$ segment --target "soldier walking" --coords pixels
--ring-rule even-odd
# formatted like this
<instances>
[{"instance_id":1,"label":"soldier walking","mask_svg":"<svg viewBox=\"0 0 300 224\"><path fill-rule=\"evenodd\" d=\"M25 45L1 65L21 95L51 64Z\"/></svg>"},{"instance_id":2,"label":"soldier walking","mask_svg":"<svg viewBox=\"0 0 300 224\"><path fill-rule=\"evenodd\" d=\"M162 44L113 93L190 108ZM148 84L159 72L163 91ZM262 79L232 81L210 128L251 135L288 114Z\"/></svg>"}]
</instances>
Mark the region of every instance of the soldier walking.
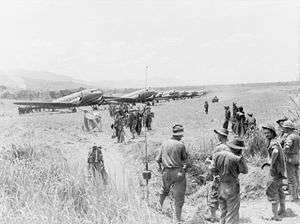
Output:
<instances>
[{"instance_id":1,"label":"soldier walking","mask_svg":"<svg viewBox=\"0 0 300 224\"><path fill-rule=\"evenodd\" d=\"M131 113L130 111L129 118L129 127L130 131L132 134L132 139L135 139L136 130L137 122L137 115L136 111L132 111Z\"/></svg>"},{"instance_id":2,"label":"soldier walking","mask_svg":"<svg viewBox=\"0 0 300 224\"><path fill-rule=\"evenodd\" d=\"M145 124L148 131L151 130L152 130L151 123L152 125L152 120L154 116L154 115L153 111L152 113L150 107L146 114L146 119Z\"/></svg>"},{"instance_id":3,"label":"soldier walking","mask_svg":"<svg viewBox=\"0 0 300 224\"><path fill-rule=\"evenodd\" d=\"M140 136L142 128L143 117L143 113L139 110L137 114L137 120L136 131L138 136Z\"/></svg>"},{"instance_id":4,"label":"soldier walking","mask_svg":"<svg viewBox=\"0 0 300 224\"><path fill-rule=\"evenodd\" d=\"M186 187L186 178L185 176L187 155L185 145L181 141L183 134L184 129L182 125L175 125L173 128L173 137L163 143L160 150L156 160L158 164L159 170L162 174L162 188L160 194L160 205L163 206L165 199L169 194L172 187L172 189L175 201L175 216L177 224L181 223L182 208L184 204L185 195Z\"/></svg>"},{"instance_id":5,"label":"soldier walking","mask_svg":"<svg viewBox=\"0 0 300 224\"><path fill-rule=\"evenodd\" d=\"M91 151L88 156L88 170L94 179L95 178L99 177L99 175L101 175L104 186L108 184L108 175L105 169L103 158L103 153L102 155L101 147L93 146Z\"/></svg>"},{"instance_id":6,"label":"soldier walking","mask_svg":"<svg viewBox=\"0 0 300 224\"><path fill-rule=\"evenodd\" d=\"M283 132L286 133L286 137L284 141L284 148L283 148L286 159L287 174L289 187L289 192L292 196L292 201L295 202L299 200L299 164L300 136L295 132L295 128L293 122L289 120L288 120L284 122L283 121L282 126Z\"/></svg>"},{"instance_id":7,"label":"soldier walking","mask_svg":"<svg viewBox=\"0 0 300 224\"><path fill-rule=\"evenodd\" d=\"M210 212L209 216L205 218L208 221L213 222L217 222L216 211L218 210L219 206L219 193L220 181L220 177L219 175L215 175L207 178L213 180L211 185L210 188L208 196L208 202L207 204L209 208L209 212ZM210 165L212 164L212 159L215 154L222 151L227 150L225 151L230 151L230 150L226 144L228 136L229 133L227 129L224 128L219 130L214 130L214 131L217 136L219 142L216 146L212 156L206 160L206 163Z\"/></svg>"},{"instance_id":8,"label":"soldier walking","mask_svg":"<svg viewBox=\"0 0 300 224\"><path fill-rule=\"evenodd\" d=\"M269 124L262 127L265 136L269 143L268 148L269 161L270 169L270 176L271 178L267 185L266 194L268 198L272 205L272 211L273 215L270 220L281 221L280 216L286 214L285 199L285 195L282 188L283 184L283 179L286 179L285 174L286 169L285 158L282 148L280 144L276 139L277 134L273 125Z\"/></svg>"},{"instance_id":9,"label":"soldier walking","mask_svg":"<svg viewBox=\"0 0 300 224\"><path fill-rule=\"evenodd\" d=\"M230 118L231 120L231 112L229 106L225 106L224 109L225 107L225 120L223 126L223 128L228 129Z\"/></svg>"},{"instance_id":10,"label":"soldier walking","mask_svg":"<svg viewBox=\"0 0 300 224\"><path fill-rule=\"evenodd\" d=\"M205 101L204 107L206 115L207 113L208 115L209 106L208 101Z\"/></svg>"},{"instance_id":11,"label":"soldier walking","mask_svg":"<svg viewBox=\"0 0 300 224\"><path fill-rule=\"evenodd\" d=\"M220 223L225 224L239 224L240 193L240 186L238 177L240 173L247 174L248 170L245 160L242 155L242 150L245 148L243 140L236 138L227 144L231 151L224 150L215 154L210 170L213 175L220 175L219 201L220 205L221 215Z\"/></svg>"}]
</instances>

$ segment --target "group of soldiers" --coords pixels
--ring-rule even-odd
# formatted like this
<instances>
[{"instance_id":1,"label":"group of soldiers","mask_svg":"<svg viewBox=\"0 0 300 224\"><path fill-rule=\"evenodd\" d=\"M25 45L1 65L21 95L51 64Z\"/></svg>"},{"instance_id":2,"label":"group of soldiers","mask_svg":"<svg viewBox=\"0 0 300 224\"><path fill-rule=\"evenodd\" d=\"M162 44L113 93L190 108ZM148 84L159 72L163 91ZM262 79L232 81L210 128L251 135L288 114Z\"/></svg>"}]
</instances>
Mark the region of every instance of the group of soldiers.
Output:
<instances>
[{"instance_id":1,"label":"group of soldiers","mask_svg":"<svg viewBox=\"0 0 300 224\"><path fill-rule=\"evenodd\" d=\"M223 128L228 129L229 125L229 121L230 122L232 123L231 128L234 134L235 134L240 137L243 137L247 132L255 129L257 124L256 123L256 119L253 115L253 113L247 113L247 117L242 106L238 107L235 102L233 102L232 107L232 114L229 106L224 106L225 112L225 117L223 125Z\"/></svg>"},{"instance_id":2,"label":"group of soldiers","mask_svg":"<svg viewBox=\"0 0 300 224\"><path fill-rule=\"evenodd\" d=\"M232 123L231 128L234 133L240 137L242 137L248 132L246 131L254 130L256 127L256 120L252 113L247 113L247 117L242 106L238 107L236 103L234 102L233 101L232 107L232 111L231 113L230 106L224 106L225 112L225 117L223 125L223 128L228 129L230 121ZM209 106L208 101L205 101L204 106L204 110L207 115L209 111Z\"/></svg>"},{"instance_id":3,"label":"group of soldiers","mask_svg":"<svg viewBox=\"0 0 300 224\"><path fill-rule=\"evenodd\" d=\"M113 138L116 137L118 143L123 143L125 140L125 128L127 127L132 135L132 139L136 139L136 135L139 136L141 135L142 127L144 126L148 131L153 129L152 128L152 122L154 115L154 114L149 106L146 106L142 109L138 107L136 108L131 107L126 104L122 104L118 106L114 105L109 108L110 115L114 120L113 125L112 123L111 128L113 131Z\"/></svg>"},{"instance_id":4,"label":"group of soldiers","mask_svg":"<svg viewBox=\"0 0 300 224\"><path fill-rule=\"evenodd\" d=\"M211 182L208 198L208 204L209 215L204 218L210 222L218 222L216 213L219 208L221 213L220 220L220 224L239 224L240 194L239 174L248 174L248 167L246 161L242 154L245 149L244 139L236 135L229 142L229 131L224 127L218 130L214 130L219 142L217 143L211 156L206 159L205 163L208 168L208 174L206 179ZM270 220L280 221L286 214L284 186L284 180L288 179L288 193L291 197L292 202L299 202L299 162L300 139L293 122L287 119L282 119L277 122L281 133L277 133L275 128L271 123L261 127L268 144L269 163L263 164L262 169L269 167L269 176L272 178L267 182L266 193L267 197L272 206L272 216ZM186 178L185 174L188 168L188 155L184 144L181 140L183 137L184 129L182 125L177 124L173 128L173 134L172 138L163 142L156 160L158 164L158 170L162 175L162 188L160 194L160 205L162 206L172 186L175 205L175 213L176 223L182 223L181 215L185 197L186 185Z\"/></svg>"}]
</instances>

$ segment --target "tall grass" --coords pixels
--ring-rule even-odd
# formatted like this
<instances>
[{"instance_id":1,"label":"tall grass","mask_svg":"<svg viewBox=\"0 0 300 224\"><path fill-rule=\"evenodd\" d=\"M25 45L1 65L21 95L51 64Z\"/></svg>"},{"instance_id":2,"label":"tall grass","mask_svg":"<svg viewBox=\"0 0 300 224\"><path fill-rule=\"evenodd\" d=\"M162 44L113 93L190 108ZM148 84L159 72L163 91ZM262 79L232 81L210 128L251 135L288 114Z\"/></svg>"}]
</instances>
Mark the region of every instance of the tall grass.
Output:
<instances>
[{"instance_id":1,"label":"tall grass","mask_svg":"<svg viewBox=\"0 0 300 224\"><path fill-rule=\"evenodd\" d=\"M86 173L81 170L70 166L59 150L44 151L29 144L10 145L1 151L0 172L0 223L94 223L109 224L130 223L134 224L149 223L165 223L163 219L150 210L144 201L139 198L135 185L125 187L125 191L119 192L112 180L110 186L104 187L100 180L91 181Z\"/></svg>"}]
</instances>

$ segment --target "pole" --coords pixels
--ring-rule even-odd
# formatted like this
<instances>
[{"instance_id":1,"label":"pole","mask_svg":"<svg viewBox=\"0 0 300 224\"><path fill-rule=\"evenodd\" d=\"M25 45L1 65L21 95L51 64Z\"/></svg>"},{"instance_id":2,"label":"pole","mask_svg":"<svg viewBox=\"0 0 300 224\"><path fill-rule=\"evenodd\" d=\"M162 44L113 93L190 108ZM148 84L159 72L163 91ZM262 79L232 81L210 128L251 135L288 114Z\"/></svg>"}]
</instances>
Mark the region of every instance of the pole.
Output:
<instances>
[{"instance_id":1,"label":"pole","mask_svg":"<svg viewBox=\"0 0 300 224\"><path fill-rule=\"evenodd\" d=\"M148 87L148 72L149 66L146 66L145 73L145 89L149 88Z\"/></svg>"}]
</instances>

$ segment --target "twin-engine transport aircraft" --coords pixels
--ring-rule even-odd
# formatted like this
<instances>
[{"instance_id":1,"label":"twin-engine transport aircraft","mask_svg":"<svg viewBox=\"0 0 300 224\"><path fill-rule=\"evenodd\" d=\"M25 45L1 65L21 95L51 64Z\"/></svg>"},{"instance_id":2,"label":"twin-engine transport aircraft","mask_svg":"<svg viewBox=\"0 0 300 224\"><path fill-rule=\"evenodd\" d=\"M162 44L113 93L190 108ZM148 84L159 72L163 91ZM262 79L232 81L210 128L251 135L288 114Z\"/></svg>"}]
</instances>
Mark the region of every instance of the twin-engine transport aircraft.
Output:
<instances>
[{"instance_id":1,"label":"twin-engine transport aircraft","mask_svg":"<svg viewBox=\"0 0 300 224\"><path fill-rule=\"evenodd\" d=\"M143 89L118 97L113 96L111 97L105 96L103 97L105 101L110 102L129 103L134 103L132 104L139 103L143 103L147 102L152 101L154 100L157 93L156 91L147 89Z\"/></svg>"},{"instance_id":2,"label":"twin-engine transport aircraft","mask_svg":"<svg viewBox=\"0 0 300 224\"><path fill-rule=\"evenodd\" d=\"M21 106L25 106L30 107L34 109L57 109L74 108L84 106L89 106L98 105L102 104L103 100L103 92L98 89L89 89L81 91L53 100L52 102L35 102L31 101L23 102L15 102L14 104Z\"/></svg>"},{"instance_id":3,"label":"twin-engine transport aircraft","mask_svg":"<svg viewBox=\"0 0 300 224\"><path fill-rule=\"evenodd\" d=\"M59 109L74 108L84 106L90 106L107 104L112 103L144 103L149 101L153 101L156 92L151 90L144 89L140 90L118 97L112 97L103 95L102 91L95 89L89 89L71 94L57 99L50 102L36 102L32 101L22 102L15 102L14 104L21 106L25 106L34 109Z\"/></svg>"}]
</instances>

